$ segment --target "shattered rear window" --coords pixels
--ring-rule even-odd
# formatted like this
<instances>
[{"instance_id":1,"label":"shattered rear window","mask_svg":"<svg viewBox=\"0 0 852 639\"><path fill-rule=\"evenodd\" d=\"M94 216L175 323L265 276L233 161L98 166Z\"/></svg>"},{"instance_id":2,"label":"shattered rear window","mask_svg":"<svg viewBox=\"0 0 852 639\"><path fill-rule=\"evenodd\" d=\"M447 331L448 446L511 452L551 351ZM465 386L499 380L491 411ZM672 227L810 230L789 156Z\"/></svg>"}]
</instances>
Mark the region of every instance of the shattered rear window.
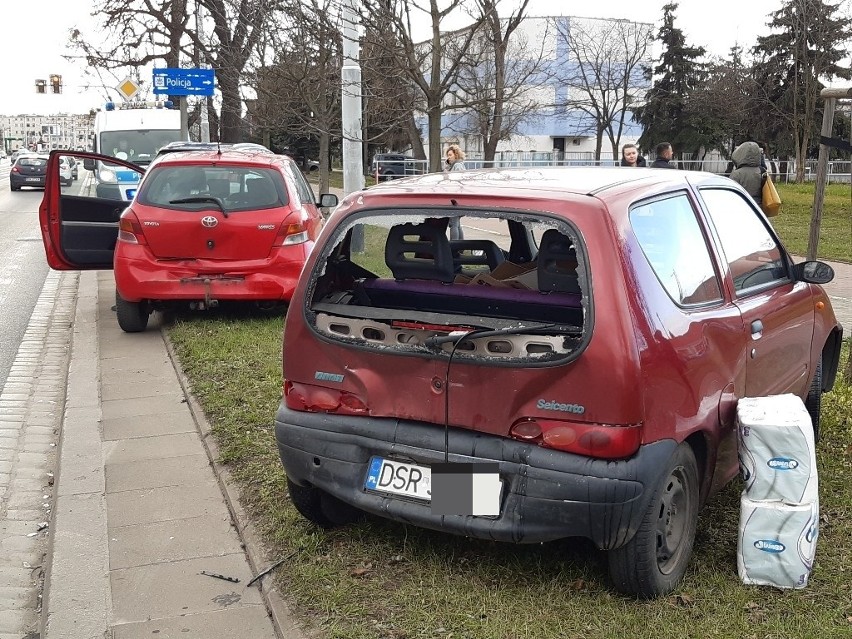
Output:
<instances>
[{"instance_id":1,"label":"shattered rear window","mask_svg":"<svg viewBox=\"0 0 852 639\"><path fill-rule=\"evenodd\" d=\"M308 323L324 337L362 347L463 358L503 364L544 365L562 362L579 354L591 333L591 300L585 251L579 231L564 219L542 213L427 208L366 211L341 224L322 248L308 287Z\"/></svg>"}]
</instances>

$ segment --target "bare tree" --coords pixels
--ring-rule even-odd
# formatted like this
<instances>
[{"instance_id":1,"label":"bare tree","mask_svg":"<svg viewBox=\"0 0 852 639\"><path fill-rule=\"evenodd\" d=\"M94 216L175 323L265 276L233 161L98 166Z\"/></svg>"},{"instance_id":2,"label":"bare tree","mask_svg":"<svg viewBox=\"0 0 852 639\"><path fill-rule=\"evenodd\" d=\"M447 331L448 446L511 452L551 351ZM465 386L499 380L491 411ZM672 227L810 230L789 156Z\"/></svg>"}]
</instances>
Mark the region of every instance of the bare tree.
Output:
<instances>
[{"instance_id":1,"label":"bare tree","mask_svg":"<svg viewBox=\"0 0 852 639\"><path fill-rule=\"evenodd\" d=\"M293 135L319 139L320 191L327 192L329 180L328 172L331 139L341 137L341 39L336 0L302 0L293 3L286 13L286 21L266 34L264 50L275 52L272 64L260 66L254 75L253 85L258 95L257 106L254 114L267 132L275 130Z\"/></svg>"},{"instance_id":2,"label":"bare tree","mask_svg":"<svg viewBox=\"0 0 852 639\"><path fill-rule=\"evenodd\" d=\"M91 43L81 31L74 29L71 33L71 47L81 53L89 67L113 71L128 69L139 71L160 60L170 67L179 67L195 58L198 51L203 51L205 59L214 67L222 98L222 109L220 138L227 142L241 141L242 110L241 81L251 51L269 19L281 4L281 0L171 0L162 3L152 0L103 0L92 15L102 16L101 43ZM204 7L213 27L212 37L207 38L196 32L190 20L199 10Z\"/></svg>"},{"instance_id":3,"label":"bare tree","mask_svg":"<svg viewBox=\"0 0 852 639\"><path fill-rule=\"evenodd\" d=\"M483 156L486 161L494 161L499 141L509 139L518 129L521 123L539 114L540 106L531 94L547 79L548 71L544 60L548 37L548 21L544 21L544 31L537 34L540 43L537 47L531 46L526 36L518 29L524 20L529 0L523 0L514 13L502 20L497 13L497 0L477 0L480 15L485 16L485 22L469 50L464 64L460 70L457 85L453 91L454 107L460 115L458 124L452 124L462 132L474 131L481 137L483 144Z\"/></svg>"},{"instance_id":4,"label":"bare tree","mask_svg":"<svg viewBox=\"0 0 852 639\"><path fill-rule=\"evenodd\" d=\"M82 57L89 72L98 76L97 85L106 89L108 85L100 74L104 71L140 74L140 70L161 60L168 67L180 67L182 59L189 59L188 21L191 14L188 10L188 0L174 0L164 3L147 0L103 0L91 15L101 18L98 23L99 42L94 42L88 39L91 35L74 28L70 33L69 46L72 52L71 59Z\"/></svg>"},{"instance_id":5,"label":"bare tree","mask_svg":"<svg viewBox=\"0 0 852 639\"><path fill-rule=\"evenodd\" d=\"M631 115L630 110L641 90L639 84L643 77L643 68L648 65L653 25L628 21L573 18L569 21L555 19L558 38L568 53L568 59L562 61L561 81L568 87L569 95L563 106L586 114L596 134L596 159L600 159L604 136L609 140L614 158L618 157L618 149L627 118Z\"/></svg>"},{"instance_id":6,"label":"bare tree","mask_svg":"<svg viewBox=\"0 0 852 639\"><path fill-rule=\"evenodd\" d=\"M472 0L450 0L439 7L439 0L364 0L362 21L369 27L374 26L378 32L379 24L387 26L387 47L399 53L393 69L387 69L388 73L402 73L422 95L429 128L428 141L430 164L433 171L440 171L442 159L441 139L442 121L445 99L457 82L463 59L486 16L471 16L473 23L467 28L458 32L441 32L441 24L450 18L470 9ZM427 21L430 26L430 36L422 42L417 42L413 26ZM411 141L417 156L423 157L420 139Z\"/></svg>"}]
</instances>

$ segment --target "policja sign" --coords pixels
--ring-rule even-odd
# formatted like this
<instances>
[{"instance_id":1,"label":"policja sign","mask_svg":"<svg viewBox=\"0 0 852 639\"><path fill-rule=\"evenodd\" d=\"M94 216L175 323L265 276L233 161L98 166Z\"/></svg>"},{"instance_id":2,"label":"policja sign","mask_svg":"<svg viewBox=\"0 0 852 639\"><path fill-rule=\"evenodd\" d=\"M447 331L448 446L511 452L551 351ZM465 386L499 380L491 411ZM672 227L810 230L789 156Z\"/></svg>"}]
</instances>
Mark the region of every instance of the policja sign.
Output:
<instances>
[{"instance_id":1,"label":"policja sign","mask_svg":"<svg viewBox=\"0 0 852 639\"><path fill-rule=\"evenodd\" d=\"M158 94L164 94L176 96L187 95L210 96L214 94L215 75L212 69L191 68L187 69L179 68L153 69L153 93Z\"/></svg>"}]
</instances>

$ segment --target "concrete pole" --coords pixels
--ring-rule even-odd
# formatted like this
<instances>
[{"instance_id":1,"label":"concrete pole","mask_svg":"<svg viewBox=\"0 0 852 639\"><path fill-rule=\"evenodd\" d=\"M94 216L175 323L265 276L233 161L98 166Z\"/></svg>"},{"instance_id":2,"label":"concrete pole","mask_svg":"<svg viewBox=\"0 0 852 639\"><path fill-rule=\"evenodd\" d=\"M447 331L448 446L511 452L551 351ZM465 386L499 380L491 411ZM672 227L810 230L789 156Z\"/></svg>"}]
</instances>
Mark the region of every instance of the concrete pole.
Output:
<instances>
[{"instance_id":1,"label":"concrete pole","mask_svg":"<svg viewBox=\"0 0 852 639\"><path fill-rule=\"evenodd\" d=\"M207 107L209 98L206 96L201 97L200 120L200 132L201 142L210 142L210 134ZM202 6L200 2L196 8L196 33L199 40L201 39L202 28L201 11ZM197 51L198 63L198 67L201 68L204 62L204 57L200 46Z\"/></svg>"},{"instance_id":2,"label":"concrete pole","mask_svg":"<svg viewBox=\"0 0 852 639\"><path fill-rule=\"evenodd\" d=\"M812 215L809 232L807 255L807 260L817 260L819 242L829 155L829 147L820 142ZM833 130L833 122L838 93L852 92L852 90L834 90L821 90L821 96L824 100L824 111L821 132L821 137L830 138Z\"/></svg>"},{"instance_id":3,"label":"concrete pole","mask_svg":"<svg viewBox=\"0 0 852 639\"><path fill-rule=\"evenodd\" d=\"M342 96L341 97L343 142L343 173L344 193L347 195L364 188L362 140L362 103L361 70L359 62L359 36L357 27L359 18L360 0L344 0L342 8L343 29L342 38L342 47L343 59L341 73ZM363 233L353 233L351 249L357 252L363 251L364 243ZM357 227L354 231L362 231L362 227Z\"/></svg>"}]
</instances>

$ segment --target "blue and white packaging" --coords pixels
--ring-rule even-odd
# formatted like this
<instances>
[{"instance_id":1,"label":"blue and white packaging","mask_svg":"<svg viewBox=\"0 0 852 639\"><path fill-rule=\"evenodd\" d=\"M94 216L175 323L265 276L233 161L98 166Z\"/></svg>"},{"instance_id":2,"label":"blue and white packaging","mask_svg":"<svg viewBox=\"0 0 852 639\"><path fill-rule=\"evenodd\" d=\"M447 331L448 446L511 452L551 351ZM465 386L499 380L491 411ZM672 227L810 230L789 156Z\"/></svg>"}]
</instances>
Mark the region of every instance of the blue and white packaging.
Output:
<instances>
[{"instance_id":1,"label":"blue and white packaging","mask_svg":"<svg viewBox=\"0 0 852 639\"><path fill-rule=\"evenodd\" d=\"M753 500L777 500L792 504L808 504L818 499L818 481L813 430L811 419L801 399L792 394L740 399L737 407L739 464L747 496Z\"/></svg>"},{"instance_id":2,"label":"blue and white packaging","mask_svg":"<svg viewBox=\"0 0 852 639\"><path fill-rule=\"evenodd\" d=\"M780 588L800 589L806 587L814 563L818 533L818 502L796 505L787 504L776 501L753 501L743 494L741 498L741 515L737 554L738 577L746 584L774 586Z\"/></svg>"}]
</instances>

